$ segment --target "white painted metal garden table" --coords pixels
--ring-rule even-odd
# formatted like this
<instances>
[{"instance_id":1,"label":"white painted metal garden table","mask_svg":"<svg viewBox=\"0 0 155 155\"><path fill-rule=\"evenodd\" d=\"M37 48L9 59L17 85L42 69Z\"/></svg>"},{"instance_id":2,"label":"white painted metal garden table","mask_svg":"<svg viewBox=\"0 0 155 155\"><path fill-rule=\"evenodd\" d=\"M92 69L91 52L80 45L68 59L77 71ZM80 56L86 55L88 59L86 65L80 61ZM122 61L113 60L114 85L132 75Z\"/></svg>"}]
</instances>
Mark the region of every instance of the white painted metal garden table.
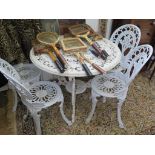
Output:
<instances>
[{"instance_id":1,"label":"white painted metal garden table","mask_svg":"<svg viewBox=\"0 0 155 155\"><path fill-rule=\"evenodd\" d=\"M71 86L72 100L72 108L73 110L72 115L72 119L70 122L68 119L68 124L71 125L75 120L75 103L76 99L75 86L75 78L78 77L87 77L87 76L81 65L76 58L71 54L65 53L62 51L60 52L63 52L64 56L67 61L69 65L67 69L64 73L60 73L57 69L55 65L47 54L35 55L33 49L31 49L30 54L30 58L34 65L42 70L47 72L53 75L57 75L61 77L69 77L70 81L72 81L71 85L67 85L70 86ZM103 40L97 41L101 48L102 49L106 50L106 51L109 55L106 61L103 60L103 59L95 57L89 50L90 47L88 47L88 49L87 53L84 55L87 57L106 71L110 71L112 69L118 64L120 63L121 57L121 52L117 45L116 45L109 40L105 39L101 39ZM96 75L101 74L96 70L90 65L90 64L86 62L87 65L91 71L93 75ZM84 86L81 85L81 87L84 87ZM84 90L86 88L82 89Z\"/></svg>"}]
</instances>

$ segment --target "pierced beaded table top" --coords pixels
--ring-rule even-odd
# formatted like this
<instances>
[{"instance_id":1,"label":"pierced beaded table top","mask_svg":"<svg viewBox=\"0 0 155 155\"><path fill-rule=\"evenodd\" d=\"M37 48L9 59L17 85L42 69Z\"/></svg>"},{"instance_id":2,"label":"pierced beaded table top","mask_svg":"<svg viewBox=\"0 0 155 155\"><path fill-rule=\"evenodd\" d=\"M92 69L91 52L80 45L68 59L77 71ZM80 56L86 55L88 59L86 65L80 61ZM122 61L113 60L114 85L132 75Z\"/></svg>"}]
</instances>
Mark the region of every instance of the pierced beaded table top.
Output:
<instances>
[{"instance_id":1,"label":"pierced beaded table top","mask_svg":"<svg viewBox=\"0 0 155 155\"><path fill-rule=\"evenodd\" d=\"M47 72L51 74L62 76L73 77L83 77L87 76L81 65L77 59L76 58L76 57L71 54L67 53L65 53L62 51L60 52L63 52L64 56L67 61L69 65L67 69L64 73L60 73L56 66L55 65L47 54L35 55L33 49L31 49L30 54L30 58L31 60L34 64L35 65L42 70ZM88 47L88 51L85 54L85 56L89 58L90 60L98 65L106 71L108 71L112 69L120 62L121 56L121 52L117 45L116 45L109 40L104 38L104 39L97 41L98 43L101 48L102 49L106 50L106 51L109 55L106 61L103 60L103 59L95 57L89 50L92 47ZM93 75L96 75L100 73L90 65L92 64L86 63L88 66Z\"/></svg>"}]
</instances>

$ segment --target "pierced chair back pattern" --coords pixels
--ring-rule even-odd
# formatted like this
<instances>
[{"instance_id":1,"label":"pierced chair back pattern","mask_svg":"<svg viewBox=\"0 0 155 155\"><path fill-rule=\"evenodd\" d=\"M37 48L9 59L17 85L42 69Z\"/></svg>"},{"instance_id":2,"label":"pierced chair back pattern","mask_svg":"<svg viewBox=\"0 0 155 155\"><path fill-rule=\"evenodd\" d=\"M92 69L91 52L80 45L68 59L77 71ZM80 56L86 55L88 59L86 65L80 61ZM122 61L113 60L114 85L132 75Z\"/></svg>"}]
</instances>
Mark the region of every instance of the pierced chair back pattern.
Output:
<instances>
[{"instance_id":1,"label":"pierced chair back pattern","mask_svg":"<svg viewBox=\"0 0 155 155\"><path fill-rule=\"evenodd\" d=\"M142 68L144 66L151 56L153 52L153 50L152 46L145 44L147 45L141 45L133 49L133 51L128 54L125 60L126 64L126 66L128 66L126 70L124 71L125 81L128 84L132 83L131 82L136 76L140 71Z\"/></svg>"},{"instance_id":2,"label":"pierced chair back pattern","mask_svg":"<svg viewBox=\"0 0 155 155\"><path fill-rule=\"evenodd\" d=\"M119 47L122 52L122 61L124 60L124 56L126 56L130 51L131 50L137 46L138 46L138 45L140 41L141 36L141 32L139 28L136 26L132 24L127 24L125 25L124 25L115 30L112 35L110 39L113 43L117 44L118 48Z\"/></svg>"},{"instance_id":3,"label":"pierced chair back pattern","mask_svg":"<svg viewBox=\"0 0 155 155\"><path fill-rule=\"evenodd\" d=\"M8 79L11 84L11 85L15 87L17 91L20 96L22 95L22 97L28 97L26 98L32 99L32 94L30 93L28 88L26 87L28 86L23 85L19 74L18 73L14 68L12 65L11 65L6 61L0 58L0 72Z\"/></svg>"}]
</instances>

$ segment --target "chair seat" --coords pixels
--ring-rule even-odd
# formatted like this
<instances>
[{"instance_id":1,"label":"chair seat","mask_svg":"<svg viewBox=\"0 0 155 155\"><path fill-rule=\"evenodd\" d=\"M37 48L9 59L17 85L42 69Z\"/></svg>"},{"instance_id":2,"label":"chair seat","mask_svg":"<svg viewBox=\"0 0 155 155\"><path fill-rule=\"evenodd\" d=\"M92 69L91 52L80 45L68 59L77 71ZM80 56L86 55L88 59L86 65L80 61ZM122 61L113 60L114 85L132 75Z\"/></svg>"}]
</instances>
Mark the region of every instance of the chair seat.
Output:
<instances>
[{"instance_id":1,"label":"chair seat","mask_svg":"<svg viewBox=\"0 0 155 155\"><path fill-rule=\"evenodd\" d=\"M117 94L125 91L126 92L128 88L127 87L124 81L121 79L115 76L108 74L106 75L100 75L95 77L92 81L91 85L93 90L98 94L102 96L109 97L116 97L119 95Z\"/></svg>"},{"instance_id":2,"label":"chair seat","mask_svg":"<svg viewBox=\"0 0 155 155\"><path fill-rule=\"evenodd\" d=\"M38 105L42 105L44 108L49 106L61 100L60 97L62 94L61 90L59 86L59 85L54 82L44 81L41 81L34 83L29 89L33 97L32 99L27 99L27 101L31 104L36 106L38 103Z\"/></svg>"},{"instance_id":3,"label":"chair seat","mask_svg":"<svg viewBox=\"0 0 155 155\"><path fill-rule=\"evenodd\" d=\"M41 71L32 64L19 64L14 66L16 70L19 74L23 82L24 81L25 83L29 82L32 83L36 81L39 81L41 73Z\"/></svg>"}]
</instances>

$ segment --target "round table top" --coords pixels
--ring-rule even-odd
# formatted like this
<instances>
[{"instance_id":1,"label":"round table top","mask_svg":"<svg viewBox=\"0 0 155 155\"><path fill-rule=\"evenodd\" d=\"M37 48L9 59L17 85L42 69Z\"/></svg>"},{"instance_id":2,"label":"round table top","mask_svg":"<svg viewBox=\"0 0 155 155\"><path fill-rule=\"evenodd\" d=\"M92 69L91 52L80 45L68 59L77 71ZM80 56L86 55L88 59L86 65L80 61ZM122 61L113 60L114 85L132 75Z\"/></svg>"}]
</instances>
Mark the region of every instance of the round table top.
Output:
<instances>
[{"instance_id":1,"label":"round table top","mask_svg":"<svg viewBox=\"0 0 155 155\"><path fill-rule=\"evenodd\" d=\"M69 65L67 69L64 73L60 73L59 71L48 55L49 54L34 55L33 47L30 52L30 58L34 65L40 69L51 74L56 75L70 77L85 77L87 76L81 65L77 59L76 58L76 57L71 54L67 53L64 53L64 52L60 50L63 54L65 58ZM110 71L112 69L119 63L120 63L121 56L121 52L117 45L113 43L109 40L104 38L104 39L97 41L101 48L102 49L106 50L106 51L109 55L106 61L100 58L95 57L89 50L90 46L85 54L86 58L87 57L93 62L98 65L103 69L106 71ZM91 64L90 64L85 61L85 62L94 76L100 74L97 70L92 67Z\"/></svg>"}]
</instances>

